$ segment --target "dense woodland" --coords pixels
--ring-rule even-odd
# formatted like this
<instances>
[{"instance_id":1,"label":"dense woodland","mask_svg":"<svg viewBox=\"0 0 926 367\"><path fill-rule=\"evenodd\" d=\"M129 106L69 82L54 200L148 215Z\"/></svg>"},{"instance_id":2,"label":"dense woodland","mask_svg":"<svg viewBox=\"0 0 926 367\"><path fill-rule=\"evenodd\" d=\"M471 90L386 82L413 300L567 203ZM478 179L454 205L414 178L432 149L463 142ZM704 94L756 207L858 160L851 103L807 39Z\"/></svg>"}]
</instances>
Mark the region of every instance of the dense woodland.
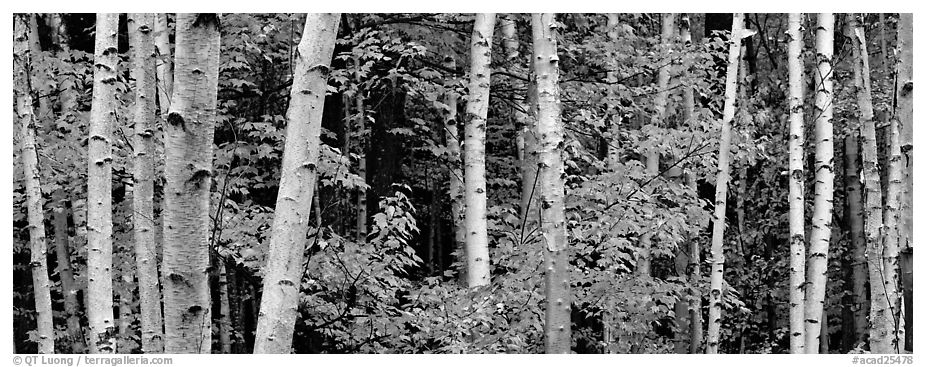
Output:
<instances>
[{"instance_id":1,"label":"dense woodland","mask_svg":"<svg viewBox=\"0 0 926 367\"><path fill-rule=\"evenodd\" d=\"M105 14L14 14L13 345L21 353L904 353L912 351L912 14Z\"/></svg>"}]
</instances>

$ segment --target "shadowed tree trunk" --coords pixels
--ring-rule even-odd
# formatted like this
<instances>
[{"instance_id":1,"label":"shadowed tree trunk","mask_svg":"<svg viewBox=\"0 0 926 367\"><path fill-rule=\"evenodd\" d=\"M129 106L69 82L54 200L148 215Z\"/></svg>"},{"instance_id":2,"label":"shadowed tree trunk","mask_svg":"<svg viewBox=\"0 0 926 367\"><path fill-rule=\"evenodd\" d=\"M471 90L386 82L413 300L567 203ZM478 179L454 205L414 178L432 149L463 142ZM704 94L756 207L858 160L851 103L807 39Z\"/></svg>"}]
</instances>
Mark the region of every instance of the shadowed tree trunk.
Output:
<instances>
[{"instance_id":1,"label":"shadowed tree trunk","mask_svg":"<svg viewBox=\"0 0 926 367\"><path fill-rule=\"evenodd\" d=\"M466 230L464 223L464 206L462 161L457 118L458 100L459 95L455 88L455 80L449 79L445 81L444 102L446 109L443 116L443 123L445 139L449 155L448 160L449 170L448 174L449 186L449 194L451 202L451 220L454 230L453 242L454 246L454 251L457 255L457 260L465 264L465 254L464 254ZM447 56L444 61L444 66L451 70L456 68L453 56Z\"/></svg>"},{"instance_id":2,"label":"shadowed tree trunk","mask_svg":"<svg viewBox=\"0 0 926 367\"><path fill-rule=\"evenodd\" d=\"M869 305L867 285L868 277L865 255L865 243L862 190L859 159L858 127L850 130L845 139L845 185L851 249L851 265L853 317L855 345L864 344L868 330L868 312Z\"/></svg>"},{"instance_id":3,"label":"shadowed tree trunk","mask_svg":"<svg viewBox=\"0 0 926 367\"><path fill-rule=\"evenodd\" d=\"M902 259L900 263L902 272L904 305L906 349L912 352L912 318L913 312L912 305L913 279L912 258L913 244L912 240L913 228L913 216L912 207L913 203L912 158L913 141L912 137L913 115L913 15L909 13L901 13L898 25L898 50L896 60L896 108L894 116L899 121L899 140L902 157L902 174L903 186L900 206L899 235L899 243Z\"/></svg>"}]
</instances>

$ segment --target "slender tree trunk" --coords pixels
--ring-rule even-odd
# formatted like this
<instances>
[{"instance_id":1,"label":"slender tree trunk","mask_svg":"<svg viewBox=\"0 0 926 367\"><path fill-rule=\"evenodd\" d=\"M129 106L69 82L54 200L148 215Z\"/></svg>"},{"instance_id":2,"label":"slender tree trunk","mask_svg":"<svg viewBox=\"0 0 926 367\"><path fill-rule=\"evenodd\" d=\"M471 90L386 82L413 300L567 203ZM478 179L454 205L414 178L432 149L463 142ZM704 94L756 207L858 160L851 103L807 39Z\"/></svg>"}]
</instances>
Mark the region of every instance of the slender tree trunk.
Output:
<instances>
[{"instance_id":1,"label":"slender tree trunk","mask_svg":"<svg viewBox=\"0 0 926 367\"><path fill-rule=\"evenodd\" d=\"M898 41L896 63L896 107L894 115L899 124L899 140L902 157L902 174L903 186L900 207L899 232L899 246L902 254L901 269L903 276L903 289L905 325L906 349L912 352L912 314L913 268L907 265L912 264L913 205L912 156L913 141L912 136L913 114L913 15L909 13L901 13L898 25Z\"/></svg>"},{"instance_id":2,"label":"slender tree trunk","mask_svg":"<svg viewBox=\"0 0 926 367\"><path fill-rule=\"evenodd\" d=\"M366 157L368 149L368 142L366 130L366 114L363 93L359 71L355 76L358 86L357 95L355 96L356 110L356 116L359 135L358 143L360 148L358 175L365 180L367 179L367 164ZM357 241L365 241L367 236L367 219L368 215L367 208L367 188L360 188L358 192L357 203ZM359 57L355 56L354 61L359 70Z\"/></svg>"},{"instance_id":3,"label":"slender tree trunk","mask_svg":"<svg viewBox=\"0 0 926 367\"><path fill-rule=\"evenodd\" d=\"M228 282L227 271L224 257L216 260L218 268L218 284L219 290L220 312L218 319L219 335L219 347L222 354L231 354L231 326Z\"/></svg>"},{"instance_id":4,"label":"slender tree trunk","mask_svg":"<svg viewBox=\"0 0 926 367\"><path fill-rule=\"evenodd\" d=\"M620 125L621 117L617 110L613 111L609 109L608 128L604 141L606 145L606 159L609 165L617 165L621 161L620 136ZM614 342L616 341L615 337L616 321L612 311L612 306L610 301L608 301L602 313L602 332L604 346L603 349L605 353L612 354L616 352ZM606 16L607 35L610 42L615 43L618 41L619 14L615 13L608 13ZM619 79L617 71L609 71L606 76L609 83L617 83ZM608 88L608 98L615 101L618 99L613 88ZM678 317L678 309L676 309L676 317Z\"/></svg>"},{"instance_id":5,"label":"slender tree trunk","mask_svg":"<svg viewBox=\"0 0 926 367\"><path fill-rule=\"evenodd\" d=\"M620 146L620 129L621 115L616 111L609 111L610 117L608 124L609 129L606 142L607 146L607 157L609 161L617 163L621 159L620 155L621 151ZM619 30L620 25L618 13L607 13L607 26L609 42L614 43L618 42ZM615 84L619 82L619 74L615 71L609 71L607 74L607 82ZM616 102L618 98L613 88L608 89L609 98Z\"/></svg>"},{"instance_id":6,"label":"slender tree trunk","mask_svg":"<svg viewBox=\"0 0 926 367\"><path fill-rule=\"evenodd\" d=\"M135 256L139 291L141 324L141 346L144 353L163 353L163 324L161 310L161 300L157 261L157 245L155 241L155 230L157 226L154 219L153 201L154 193L153 189L154 167L153 161L154 149L153 133L154 129L156 87L155 82L155 67L156 55L152 35L153 15L136 13L129 16L129 41L133 50L133 62L132 75L136 81L135 90L136 96L134 116L135 130L134 152L135 156L134 171L133 215L135 246Z\"/></svg>"},{"instance_id":7,"label":"slender tree trunk","mask_svg":"<svg viewBox=\"0 0 926 367\"><path fill-rule=\"evenodd\" d=\"M299 292L302 280L305 244L305 236L310 225L309 216L305 209L310 207L316 185L321 125L330 62L332 58L340 14L308 14L303 34L298 49L289 110L281 178L272 228L268 261L264 268L265 276L254 353L291 353L293 333L298 311Z\"/></svg>"},{"instance_id":8,"label":"slender tree trunk","mask_svg":"<svg viewBox=\"0 0 926 367\"><path fill-rule=\"evenodd\" d=\"M449 194L451 202L451 220L454 230L454 252L458 254L458 260L464 263L465 256L464 252L466 231L463 218L464 214L463 176L461 151L457 119L458 99L459 95L454 89L454 82L448 79L445 83L444 102L447 109L444 113L443 122L446 144L449 154L448 162L449 170ZM445 67L451 70L456 68L453 56L447 56L444 61Z\"/></svg>"},{"instance_id":9,"label":"slender tree trunk","mask_svg":"<svg viewBox=\"0 0 926 367\"><path fill-rule=\"evenodd\" d=\"M675 354L686 354L690 349L689 345L690 341L689 308L688 304L690 296L686 297L679 296L676 300L674 306L674 314L677 327L675 333L674 348ZM676 253L675 260L675 269L678 276L683 279L687 279L687 271L690 261L687 255L680 245L679 249Z\"/></svg>"},{"instance_id":10,"label":"slender tree trunk","mask_svg":"<svg viewBox=\"0 0 926 367\"><path fill-rule=\"evenodd\" d=\"M871 326L869 340L871 353L895 353L900 351L894 339L895 327L891 300L897 299L897 290L894 283L887 281L892 278L884 267L884 243L885 229L883 225L883 213L880 177L877 162L877 147L874 116L871 95L870 70L863 26L856 21L853 16L850 26L853 33L853 45L855 77L862 135L862 156L865 191L865 219L866 253L869 276L871 303L869 319Z\"/></svg>"},{"instance_id":11,"label":"slender tree trunk","mask_svg":"<svg viewBox=\"0 0 926 367\"><path fill-rule=\"evenodd\" d=\"M817 85L815 105L815 154L814 170L815 174L813 213L807 263L807 276L805 292L805 353L816 354L820 351L822 320L826 293L827 267L833 208L833 127L832 123L833 109L832 59L833 51L834 18L832 13L819 13L817 17L816 34L816 61L817 67L815 84Z\"/></svg>"},{"instance_id":12,"label":"slender tree trunk","mask_svg":"<svg viewBox=\"0 0 926 367\"><path fill-rule=\"evenodd\" d=\"M668 113L666 113L669 93L668 86L670 79L670 66L659 68L657 75L657 91L654 103L655 112L650 124L655 127L662 127ZM651 274L652 233L655 229L650 229L640 235L640 247L637 262L636 272L641 275L647 276ZM671 45L675 27L675 14L671 13L662 14L661 37L662 47L667 48ZM645 154L645 169L646 175L652 177L659 174L659 168L660 152L655 148L651 148Z\"/></svg>"},{"instance_id":13,"label":"slender tree trunk","mask_svg":"<svg viewBox=\"0 0 926 367\"><path fill-rule=\"evenodd\" d=\"M83 332L80 321L80 305L76 294L79 290L74 278L70 255L68 225L68 210L66 206L67 196L63 188L59 187L53 194L53 199L56 205L53 216L55 239L55 245L59 276L61 284L61 292L63 296L65 316L67 320L67 330L71 353L85 353L86 349Z\"/></svg>"},{"instance_id":14,"label":"slender tree trunk","mask_svg":"<svg viewBox=\"0 0 926 367\"><path fill-rule=\"evenodd\" d=\"M161 113L165 119L170 108L170 104L173 88L173 62L169 38L170 34L170 30L168 24L168 14L164 13L157 13L154 26L155 48L157 55L157 62L156 64L158 100Z\"/></svg>"},{"instance_id":15,"label":"slender tree trunk","mask_svg":"<svg viewBox=\"0 0 926 367\"><path fill-rule=\"evenodd\" d=\"M465 126L464 156L465 170L464 188L465 212L464 222L467 233L465 240L467 264L467 284L471 287L488 285L490 281L490 263L488 247L487 220L487 203L485 161L485 143L487 116L489 104L491 48L495 22L495 13L476 14L471 43L471 66L469 96L467 107L467 122Z\"/></svg>"},{"instance_id":16,"label":"slender tree trunk","mask_svg":"<svg viewBox=\"0 0 926 367\"><path fill-rule=\"evenodd\" d=\"M884 260L884 281L889 289L893 288L894 292L889 299L893 329L893 343L897 344L896 354L904 349L904 320L902 310L903 305L902 301L899 260L900 202L902 194L903 182L901 170L902 158L899 140L899 124L897 118L891 118L890 131L889 163L888 172L887 199L884 210L884 229L883 238L884 248L883 252Z\"/></svg>"},{"instance_id":17,"label":"slender tree trunk","mask_svg":"<svg viewBox=\"0 0 926 367\"><path fill-rule=\"evenodd\" d=\"M51 90L50 85L55 83L55 80L46 80L49 78L43 73L32 71L32 75L30 75L30 84L36 94L35 102L37 102L38 110L34 112L36 122L40 124L45 121L51 118L52 110L50 99ZM38 29L38 15L33 13L29 17L29 34L28 38L30 50L30 57L33 65L40 65L46 63L45 59L45 55L42 51Z\"/></svg>"},{"instance_id":18,"label":"slender tree trunk","mask_svg":"<svg viewBox=\"0 0 926 367\"><path fill-rule=\"evenodd\" d=\"M856 345L860 343L864 344L868 330L868 310L869 306L867 285L868 277L865 255L866 248L865 243L862 190L859 159L858 130L852 129L847 135L845 141L845 178L847 209L847 216L849 221L851 250L852 297L855 341Z\"/></svg>"},{"instance_id":19,"label":"slender tree trunk","mask_svg":"<svg viewBox=\"0 0 926 367\"><path fill-rule=\"evenodd\" d=\"M116 349L113 308L112 237L112 185L111 181L112 171L111 133L115 120L115 107L117 53L118 13L98 13L96 20L93 96L90 123L88 182L88 233L88 297L90 301L88 312L92 344L91 353L114 353Z\"/></svg>"},{"instance_id":20,"label":"slender tree trunk","mask_svg":"<svg viewBox=\"0 0 926 367\"><path fill-rule=\"evenodd\" d=\"M44 220L44 200L42 196L37 154L35 132L36 118L33 111L32 89L30 81L31 65L31 54L28 44L30 37L30 21L34 25L35 21L34 15L16 15L14 19L14 91L16 95L17 117L20 122L22 141L21 153L24 175L30 244L30 265L32 273L36 315L38 346L38 353L51 354L55 352L55 339L47 260L47 249Z\"/></svg>"},{"instance_id":21,"label":"slender tree trunk","mask_svg":"<svg viewBox=\"0 0 926 367\"><path fill-rule=\"evenodd\" d=\"M804 136L803 115L804 95L803 86L804 78L803 74L802 14L791 12L788 16L788 29L789 41L788 45L789 85L790 96L788 100L790 112L789 162L789 221L790 243L790 294L789 298L790 316L790 353L795 354L803 354L805 345L804 326L804 304L805 300L803 286L805 279L804 209L804 168L803 156Z\"/></svg>"},{"instance_id":22,"label":"slender tree trunk","mask_svg":"<svg viewBox=\"0 0 926 367\"><path fill-rule=\"evenodd\" d=\"M559 77L559 68L555 27L555 15L550 13L532 15L533 40L534 44L534 68L537 79L538 113L537 132L540 137L540 176L541 230L544 244L545 274L545 319L544 328L546 353L570 353L572 344L571 331L571 301L569 272L569 251L567 245L566 233L564 180L565 172L563 161L564 150L564 127L560 116Z\"/></svg>"},{"instance_id":23,"label":"slender tree trunk","mask_svg":"<svg viewBox=\"0 0 926 367\"><path fill-rule=\"evenodd\" d=\"M717 354L720 342L720 332L724 262L725 258L723 252L723 234L725 225L727 192L730 179L729 167L731 138L731 126L735 113L735 97L737 93L737 77L744 13L735 13L733 20L725 86L725 94L720 143L720 149L718 153L718 168L714 208L714 220L711 251L712 263L711 270L709 302L708 335L706 350L707 354Z\"/></svg>"},{"instance_id":24,"label":"slender tree trunk","mask_svg":"<svg viewBox=\"0 0 926 367\"><path fill-rule=\"evenodd\" d=\"M882 69L887 77L891 74L892 70L891 66L888 61L889 59L888 52L886 31L885 31L887 27L886 22L886 17L884 13L879 13L879 29L880 35L879 39L880 45L880 60Z\"/></svg>"},{"instance_id":25,"label":"slender tree trunk","mask_svg":"<svg viewBox=\"0 0 926 367\"><path fill-rule=\"evenodd\" d=\"M70 255L68 227L68 210L66 206L67 194L64 187L60 186L53 194L53 199L58 207L54 212L54 224L57 261L67 323L68 336L72 353L85 353L87 348L83 331L80 320L80 305L77 295L79 288L75 281ZM61 110L59 119L68 119L77 112L77 92L73 76L60 76L57 80ZM59 56L70 61L67 29L59 13L51 13L49 19L49 25L52 30L53 42L61 47L62 52Z\"/></svg>"},{"instance_id":26,"label":"slender tree trunk","mask_svg":"<svg viewBox=\"0 0 926 367\"><path fill-rule=\"evenodd\" d=\"M520 99L513 91L511 98L514 102L510 112L513 119L513 125L517 127L517 136L516 140L518 161L522 179L521 186L520 214L525 226L529 225L526 219L536 201L535 187L537 170L536 161L536 140L534 122L529 116L531 96L531 83L526 83L516 78L508 78L514 90L525 90L524 100ZM503 18L502 27L504 52L506 60L516 70L521 70L523 64L521 63L516 23L512 15ZM530 80L530 67L524 73ZM531 198L532 192L535 197Z\"/></svg>"},{"instance_id":27,"label":"slender tree trunk","mask_svg":"<svg viewBox=\"0 0 926 367\"><path fill-rule=\"evenodd\" d=\"M703 340L702 309L701 293L697 286L700 282L700 247L698 242L699 230L695 229L689 232L688 269L689 284L694 285L688 298L689 338L688 353L693 354L697 353ZM693 87L685 87L683 93L683 121L690 126L695 126L695 103ZM691 22L688 14L683 14L679 26L681 39L687 48L692 47ZM697 193L697 185L694 175L689 172L685 177L686 183L694 193Z\"/></svg>"},{"instance_id":28,"label":"slender tree trunk","mask_svg":"<svg viewBox=\"0 0 926 367\"><path fill-rule=\"evenodd\" d=\"M163 271L164 275L164 315L166 336L165 349L166 353L209 353L211 349L211 296L209 290L209 195L212 177L212 151L217 95L220 36L218 14L195 13L177 15L175 84L173 89L172 102L165 126L165 178Z\"/></svg>"}]
</instances>

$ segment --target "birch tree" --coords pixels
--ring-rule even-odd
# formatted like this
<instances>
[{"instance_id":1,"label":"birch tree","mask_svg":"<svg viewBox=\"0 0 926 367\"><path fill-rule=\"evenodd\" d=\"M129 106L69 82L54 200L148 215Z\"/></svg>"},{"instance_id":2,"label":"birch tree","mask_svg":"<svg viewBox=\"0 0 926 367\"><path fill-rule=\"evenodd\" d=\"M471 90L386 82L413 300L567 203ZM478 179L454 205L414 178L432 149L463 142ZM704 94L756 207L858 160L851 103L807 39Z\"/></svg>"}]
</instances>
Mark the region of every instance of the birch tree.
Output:
<instances>
[{"instance_id":1,"label":"birch tree","mask_svg":"<svg viewBox=\"0 0 926 367\"><path fill-rule=\"evenodd\" d=\"M16 100L16 114L20 123L21 139L21 154L25 185L26 201L30 246L30 266L32 275L35 304L38 345L38 353L51 354L55 352L55 337L47 260L47 247L44 220L44 200L42 196L38 165L38 157L35 134L36 119L33 109L32 87L30 82L31 64L30 36L36 34L30 31L30 17L34 26L34 15L19 14L14 16L14 89Z\"/></svg>"},{"instance_id":2,"label":"birch tree","mask_svg":"<svg viewBox=\"0 0 926 367\"><path fill-rule=\"evenodd\" d=\"M55 249L61 290L64 300L64 310L67 320L67 326L68 340L72 353L83 353L87 350L80 318L80 304L77 297L78 285L75 279L70 256L70 251L68 217L69 211L66 206L68 199L65 182L58 182L58 186L52 194L53 201L57 207L53 215L53 223L55 235ZM58 119L68 121L77 111L77 91L74 75L60 75L56 79L59 96L60 112ZM70 61L67 29L61 18L61 14L54 13L49 15L48 23L52 33L52 42L60 46L61 50L58 56Z\"/></svg>"},{"instance_id":3,"label":"birch tree","mask_svg":"<svg viewBox=\"0 0 926 367\"><path fill-rule=\"evenodd\" d=\"M670 69L668 65L660 68L657 73L657 79L656 94L654 104L654 113L651 122L652 127L661 127L665 118L669 94L668 87L670 76ZM650 229L640 235L640 246L636 270L638 274L649 276L651 272L652 233L655 229ZM662 14L661 37L662 48L670 47L674 33L675 23L675 14L671 13ZM645 152L645 172L649 177L657 176L659 172L660 153L656 147L652 147Z\"/></svg>"},{"instance_id":4,"label":"birch tree","mask_svg":"<svg viewBox=\"0 0 926 367\"><path fill-rule=\"evenodd\" d=\"M833 194L833 128L832 124L833 108L832 64L833 50L834 18L832 13L819 13L817 17L816 32L816 66L815 78L816 89L814 121L815 153L814 170L815 174L813 212L810 241L808 252L805 297L805 312L806 354L816 354L820 352L821 329L823 318L827 279L826 274L831 230Z\"/></svg>"},{"instance_id":5,"label":"birch tree","mask_svg":"<svg viewBox=\"0 0 926 367\"><path fill-rule=\"evenodd\" d=\"M711 253L711 267L708 326L706 351L709 355L718 353L720 332L724 265L725 258L723 252L723 234L725 225L727 192L730 179L730 168L729 168L732 122L735 115L735 99L737 92L737 75L744 15L743 13L735 13L733 19L725 83L725 92L719 152L718 153L718 170L716 182Z\"/></svg>"},{"instance_id":6,"label":"birch tree","mask_svg":"<svg viewBox=\"0 0 926 367\"><path fill-rule=\"evenodd\" d=\"M569 255L566 236L565 199L564 184L565 171L563 157L565 151L564 130L560 114L559 79L559 64L555 28L555 13L532 14L532 28L534 51L534 60L533 65L537 79L538 114L537 133L540 138L540 181L541 225L544 253L546 307L544 328L546 353L570 353L572 344L571 335L571 298L569 280Z\"/></svg>"},{"instance_id":7,"label":"birch tree","mask_svg":"<svg viewBox=\"0 0 926 367\"><path fill-rule=\"evenodd\" d=\"M280 182L271 232L269 256L264 271L263 290L254 349L254 353L290 353L299 304L300 289L304 270L306 236L310 223L308 209L311 205L316 185L322 117L327 86L327 81L341 14L308 14L301 40L298 46L293 85L290 94L291 101L287 113L287 126Z\"/></svg>"},{"instance_id":8,"label":"birch tree","mask_svg":"<svg viewBox=\"0 0 926 367\"><path fill-rule=\"evenodd\" d=\"M113 309L112 238L112 166L111 133L115 120L115 99L116 89L118 14L110 13L98 13L96 20L93 91L90 124L88 175L88 215L87 219L88 255L88 296L90 303L87 308L92 344L90 351L94 353L114 353L116 349Z\"/></svg>"},{"instance_id":9,"label":"birch tree","mask_svg":"<svg viewBox=\"0 0 926 367\"><path fill-rule=\"evenodd\" d=\"M882 205L881 186L877 155L877 143L871 93L870 70L865 35L863 26L852 15L849 26L853 33L852 37L854 60L855 81L860 117L863 173L864 181L866 253L871 297L869 321L870 325L869 345L872 353L895 353L900 351L897 344L892 306L899 297L896 284L890 281L891 269L886 269L884 242L885 229L883 224L884 212Z\"/></svg>"},{"instance_id":10,"label":"birch tree","mask_svg":"<svg viewBox=\"0 0 926 367\"><path fill-rule=\"evenodd\" d=\"M913 202L912 159L913 138L912 140L913 109L913 15L909 13L901 13L898 25L898 42L896 58L896 108L893 116L898 120L899 128L899 141L902 160L902 195L900 199L899 240L899 247L905 259L912 259L913 239L913 217L912 206ZM904 283L904 306L905 324L909 327L906 331L906 349L912 351L912 289L913 269L909 266L907 261L901 261L902 278Z\"/></svg>"},{"instance_id":11,"label":"birch tree","mask_svg":"<svg viewBox=\"0 0 926 367\"><path fill-rule=\"evenodd\" d=\"M154 26L155 50L157 53L157 66L156 66L158 98L161 114L166 118L169 109L173 86L173 65L172 56L169 38L170 32L168 21L168 14L164 13L157 13Z\"/></svg>"},{"instance_id":12,"label":"birch tree","mask_svg":"<svg viewBox=\"0 0 926 367\"><path fill-rule=\"evenodd\" d=\"M449 155L449 193L451 204L451 220L454 230L453 240L455 252L463 254L465 244L466 230L464 223L464 205L462 160L457 116L459 95L454 86L454 80L450 79L445 81L444 102L446 106L443 116L444 135ZM456 64L453 56L447 56L444 61L444 66L450 70L456 69Z\"/></svg>"},{"instance_id":13,"label":"birch tree","mask_svg":"<svg viewBox=\"0 0 926 367\"><path fill-rule=\"evenodd\" d=\"M790 128L789 147L789 208L790 258L790 294L789 298L790 316L790 350L792 354L804 354L804 294L802 286L805 280L804 209L804 198L803 147L804 143L803 130L803 106L804 98L803 85L804 81L802 51L803 53L801 22L802 24L802 13L789 13L788 18L788 51Z\"/></svg>"},{"instance_id":14,"label":"birch tree","mask_svg":"<svg viewBox=\"0 0 926 367\"><path fill-rule=\"evenodd\" d=\"M467 120L465 127L464 154L464 189L465 215L464 224L467 232L465 240L465 251L467 262L467 283L471 288L490 284L490 263L488 247L487 218L487 205L485 157L486 124L489 104L491 51L495 22L495 13L476 13L471 42L471 65L469 87L469 98L466 106Z\"/></svg>"},{"instance_id":15,"label":"birch tree","mask_svg":"<svg viewBox=\"0 0 926 367\"><path fill-rule=\"evenodd\" d=\"M358 176L366 180L367 174L367 162L368 140L366 136L366 111L361 80L360 68L361 68L359 55L354 55L354 61L357 71L355 74L355 81L357 84L357 94L354 99L356 109L356 113L355 117L360 135L358 141L361 153L358 159ZM367 190L362 187L358 189L357 202L357 241L365 241L367 236Z\"/></svg>"},{"instance_id":16,"label":"birch tree","mask_svg":"<svg viewBox=\"0 0 926 367\"><path fill-rule=\"evenodd\" d=\"M155 241L155 231L157 227L154 218L153 202L154 194L154 145L153 136L154 132L155 104L157 89L155 83L155 70L156 55L152 36L154 18L152 14L135 13L129 15L129 42L132 47L132 74L135 80L134 145L135 160L134 165L133 219L135 246L135 255L139 292L141 324L141 341L142 351L146 353L158 353L163 351L163 324L161 310L161 300L157 261L157 245Z\"/></svg>"},{"instance_id":17,"label":"birch tree","mask_svg":"<svg viewBox=\"0 0 926 367\"><path fill-rule=\"evenodd\" d=\"M207 13L178 14L176 25L176 46L174 83L170 109L165 126L165 176L163 230L164 244L163 249L165 348L166 353L209 353L211 349L211 297L209 287L209 225L210 191L212 175L212 150L217 97L220 37L218 15Z\"/></svg>"},{"instance_id":18,"label":"birch tree","mask_svg":"<svg viewBox=\"0 0 926 367\"><path fill-rule=\"evenodd\" d=\"M851 272L853 305L853 317L855 340L855 344L863 343L868 332L868 311L869 305L867 283L868 279L867 266L865 255L866 249L865 241L862 190L860 171L859 153L858 128L854 126L845 138L845 171L844 175L850 240L851 246L851 258L852 268Z\"/></svg>"}]
</instances>

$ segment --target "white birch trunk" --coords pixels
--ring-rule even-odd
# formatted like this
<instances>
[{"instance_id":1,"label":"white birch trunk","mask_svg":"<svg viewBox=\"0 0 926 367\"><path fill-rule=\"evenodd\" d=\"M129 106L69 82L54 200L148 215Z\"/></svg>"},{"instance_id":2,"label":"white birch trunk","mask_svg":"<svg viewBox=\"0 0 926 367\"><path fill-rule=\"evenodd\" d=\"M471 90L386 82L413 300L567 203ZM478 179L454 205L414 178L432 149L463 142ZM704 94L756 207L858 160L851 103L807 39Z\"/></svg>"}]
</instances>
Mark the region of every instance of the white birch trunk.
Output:
<instances>
[{"instance_id":1,"label":"white birch trunk","mask_svg":"<svg viewBox=\"0 0 926 367\"><path fill-rule=\"evenodd\" d=\"M47 247L44 220L44 200L42 196L35 136L36 118L33 111L32 89L30 81L31 65L31 51L29 47L30 37L36 33L30 31L30 17L33 27L35 23L34 15L16 15L14 19L14 91L16 98L16 110L20 125L22 141L21 156L24 173L28 226L30 242L30 265L32 276L36 315L38 353L51 354L55 352L55 338L47 261Z\"/></svg>"},{"instance_id":2,"label":"white birch trunk","mask_svg":"<svg viewBox=\"0 0 926 367\"><path fill-rule=\"evenodd\" d=\"M172 55L169 38L170 34L170 29L168 23L168 14L164 13L157 13L154 26L155 48L157 55L157 67L156 65L158 100L161 113L165 120L170 108L170 104L173 88L173 64Z\"/></svg>"},{"instance_id":3,"label":"white birch trunk","mask_svg":"<svg viewBox=\"0 0 926 367\"><path fill-rule=\"evenodd\" d=\"M467 285L471 287L483 286L490 284L490 263L488 247L487 220L487 203L485 157L485 142L487 118L489 102L491 49L495 23L495 13L482 13L476 15L471 42L471 65L469 95L467 106L467 121L465 125L464 156L465 164L464 175L465 223L466 232Z\"/></svg>"},{"instance_id":4,"label":"white birch trunk","mask_svg":"<svg viewBox=\"0 0 926 367\"><path fill-rule=\"evenodd\" d=\"M803 66L802 17L802 13L789 13L788 18L788 45L789 97L788 102L790 113L789 162L789 208L790 260L789 324L790 350L791 354L803 354L805 345L804 326L804 305L805 299L802 285L805 281L804 198L804 149L804 113Z\"/></svg>"},{"instance_id":5,"label":"white birch trunk","mask_svg":"<svg viewBox=\"0 0 926 367\"><path fill-rule=\"evenodd\" d=\"M88 174L88 216L87 220L88 254L88 316L91 333L91 353L114 353L116 349L113 307L112 236L113 229L112 216L112 167L111 134L116 118L115 114L116 70L118 58L117 49L118 14L110 13L98 13L96 22L94 67L94 77L90 126Z\"/></svg>"},{"instance_id":6,"label":"white birch trunk","mask_svg":"<svg viewBox=\"0 0 926 367\"><path fill-rule=\"evenodd\" d=\"M735 113L735 99L737 92L737 75L744 15L743 13L735 13L733 19L725 85L725 93L721 132L720 145L718 155L718 169L715 196L711 253L711 269L709 301L709 310L706 353L711 354L717 354L720 341L720 332L724 266L725 258L723 252L723 238L725 223L727 194L730 175L729 160L731 140L731 126Z\"/></svg>"},{"instance_id":7,"label":"white birch trunk","mask_svg":"<svg viewBox=\"0 0 926 367\"><path fill-rule=\"evenodd\" d=\"M541 230L543 239L545 276L545 350L547 354L571 352L571 300L569 274L569 254L566 231L564 178L565 174L563 159L565 148L563 123L560 116L559 77L559 67L555 27L555 15L550 13L532 14L532 23L534 47L534 60L533 64L537 80L538 113L537 132L540 137L540 182Z\"/></svg>"},{"instance_id":8,"label":"white birch trunk","mask_svg":"<svg viewBox=\"0 0 926 367\"><path fill-rule=\"evenodd\" d=\"M457 114L459 94L454 90L454 83L449 79L445 84L444 103L447 107L443 117L443 122L446 144L449 154L449 194L451 202L451 213L454 232L454 252L458 254L458 259L465 264L465 243L466 229L464 223L464 205L462 159L460 146ZM456 68L455 60L449 55L444 61L444 66L451 70Z\"/></svg>"},{"instance_id":9,"label":"white birch trunk","mask_svg":"<svg viewBox=\"0 0 926 367\"><path fill-rule=\"evenodd\" d=\"M881 186L877 155L877 146L870 80L870 71L864 29L852 14L850 27L852 33L855 78L860 118L864 185L866 253L869 278L871 302L869 321L871 326L869 340L871 353L895 353L899 351L894 339L895 326L891 308L891 300L897 298L897 289L889 282L885 281L890 278L884 267L884 243L885 229L883 225L884 213L882 203Z\"/></svg>"},{"instance_id":10,"label":"white birch trunk","mask_svg":"<svg viewBox=\"0 0 926 367\"><path fill-rule=\"evenodd\" d=\"M129 14L129 41L133 51L133 62L132 75L136 81L135 90L136 98L134 115L135 129L134 150L135 155L134 170L133 215L135 247L135 257L139 292L141 328L141 346L144 353L163 353L163 322L161 310L161 299L157 259L157 245L155 241L155 231L157 227L154 218L153 200L154 196L154 138L155 100L157 91L155 83L155 67L156 55L152 35L154 18L152 14L138 14Z\"/></svg>"},{"instance_id":11,"label":"white birch trunk","mask_svg":"<svg viewBox=\"0 0 926 367\"><path fill-rule=\"evenodd\" d=\"M833 98L832 68L834 24L833 13L819 13L817 17L816 32L816 63L817 67L815 83L817 87L815 102L815 155L814 169L815 175L813 213L809 246L807 254L807 268L805 294L805 353L816 354L820 352L821 330L823 320L827 278L827 267L833 211L833 190L834 186L833 155Z\"/></svg>"},{"instance_id":12,"label":"white birch trunk","mask_svg":"<svg viewBox=\"0 0 926 367\"><path fill-rule=\"evenodd\" d=\"M210 190L212 178L212 151L217 95L220 38L218 14L195 13L177 15L175 84L171 98L172 102L165 126L165 175L166 179L163 224L164 239L163 254L165 353L209 353L211 349L211 297L209 289L209 230Z\"/></svg>"},{"instance_id":13,"label":"white birch trunk","mask_svg":"<svg viewBox=\"0 0 926 367\"><path fill-rule=\"evenodd\" d=\"M311 206L316 185L322 117L327 86L327 81L337 33L340 14L308 14L301 40L298 46L290 104L287 113L287 128L279 189L271 232L270 247L267 263L264 267L263 294L261 301L254 353L270 353L285 354L291 352L294 328L298 313L300 289L304 272L306 236L310 223L308 210Z\"/></svg>"}]
</instances>

